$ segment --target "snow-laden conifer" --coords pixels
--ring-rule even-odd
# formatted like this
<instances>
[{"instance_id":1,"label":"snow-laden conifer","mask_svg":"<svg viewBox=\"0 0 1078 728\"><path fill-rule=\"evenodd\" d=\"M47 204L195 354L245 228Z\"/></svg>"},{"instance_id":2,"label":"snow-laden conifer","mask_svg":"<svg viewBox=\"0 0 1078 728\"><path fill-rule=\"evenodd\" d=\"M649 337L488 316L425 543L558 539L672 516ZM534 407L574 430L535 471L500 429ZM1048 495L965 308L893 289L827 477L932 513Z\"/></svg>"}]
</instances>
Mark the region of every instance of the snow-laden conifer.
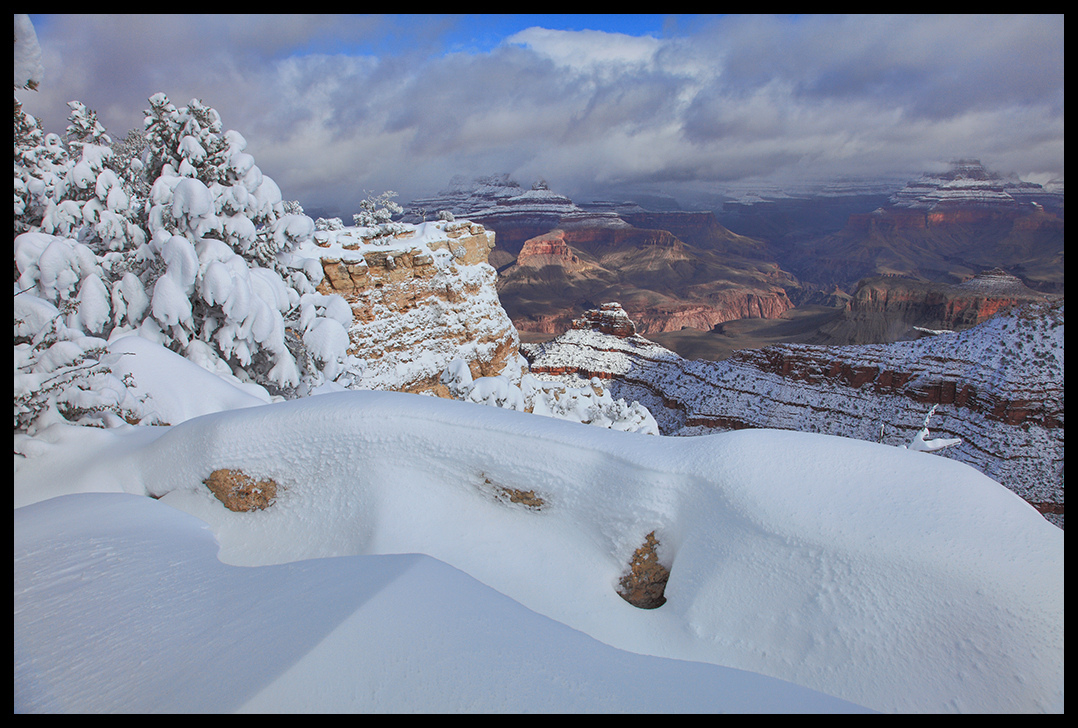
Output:
<instances>
[{"instance_id":1,"label":"snow-laden conifer","mask_svg":"<svg viewBox=\"0 0 1078 728\"><path fill-rule=\"evenodd\" d=\"M108 365L73 352L79 341L94 337L93 352L101 351L101 343L132 334L153 340L214 371L229 371L245 381L252 379L275 393L290 396L330 381L349 384L356 361L347 355L350 310L342 298L316 293L322 269L293 258L290 251L311 236L316 226L297 203L285 203L277 184L257 167L240 132L223 129L218 112L197 100L177 109L164 94L155 94L146 113L146 130L114 145L92 109L72 101L66 143L55 135L43 135L39 122L15 106L15 288L26 298L38 299L56 313L40 325L49 330L50 347L29 344L39 332L24 331L30 324L16 317L16 330L29 342L15 364L27 391L36 391L29 376L54 345L70 351L69 364L71 385L87 392L102 388ZM97 410L85 403L58 410L58 395L23 406L16 423L24 427L47 411L84 416L88 411L118 412L124 397L102 398ZM109 423L137 417L136 410L130 407ZM108 386L122 392L123 386L110 381Z\"/></svg>"}]
</instances>

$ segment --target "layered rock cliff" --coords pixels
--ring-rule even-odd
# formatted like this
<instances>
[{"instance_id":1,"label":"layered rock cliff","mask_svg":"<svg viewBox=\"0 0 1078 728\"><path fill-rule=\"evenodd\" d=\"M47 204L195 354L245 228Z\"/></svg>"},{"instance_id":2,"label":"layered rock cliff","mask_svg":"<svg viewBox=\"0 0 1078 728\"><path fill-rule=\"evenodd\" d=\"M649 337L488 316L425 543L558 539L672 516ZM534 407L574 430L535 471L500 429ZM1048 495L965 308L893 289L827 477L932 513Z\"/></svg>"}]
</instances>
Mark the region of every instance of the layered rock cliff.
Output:
<instances>
[{"instance_id":1,"label":"layered rock cliff","mask_svg":"<svg viewBox=\"0 0 1078 728\"><path fill-rule=\"evenodd\" d=\"M557 266L568 271L582 270L588 267L571 249L565 239L565 233L561 230L553 230L543 235L537 236L526 241L516 259L516 264L523 267L534 268L541 268L551 265Z\"/></svg>"},{"instance_id":2,"label":"layered rock cliff","mask_svg":"<svg viewBox=\"0 0 1078 728\"><path fill-rule=\"evenodd\" d=\"M821 236L811 236L783 242L774 247L777 260L804 282L826 288L837 284L850 292L860 279L881 275L899 275L925 281L958 283L977 273L999 267L1038 291L1063 293L1063 245L1064 231L1062 187L1048 188L988 171L977 160L959 160L949 172L926 175L907 184L878 209L850 215L843 230Z\"/></svg>"},{"instance_id":3,"label":"layered rock cliff","mask_svg":"<svg viewBox=\"0 0 1078 728\"><path fill-rule=\"evenodd\" d=\"M919 338L925 330L964 330L976 325L1007 309L1031 303L1058 299L1056 295L1040 293L1025 286L1020 279L999 268L979 274L960 284L935 283L891 276L869 278L861 281L851 297L847 300L841 317L823 326L810 342L836 344L876 343Z\"/></svg>"},{"instance_id":4,"label":"layered rock cliff","mask_svg":"<svg viewBox=\"0 0 1078 728\"><path fill-rule=\"evenodd\" d=\"M638 335L620 336L605 334L595 328L570 330L551 343L523 346L533 374L572 381L579 376L606 379L613 395L639 400L651 410L664 434L693 435L717 430L755 427L802 430L900 445L911 442L932 405L939 405L930 427L933 436L963 440L940 454L972 465L1017 493L1062 527L1063 508L1064 408L1063 400L1064 306L1059 302L1029 305L997 316L969 330L894 344L838 347L786 345L741 351L721 362L688 361Z\"/></svg>"},{"instance_id":5,"label":"layered rock cliff","mask_svg":"<svg viewBox=\"0 0 1078 728\"><path fill-rule=\"evenodd\" d=\"M316 233L311 253L319 258L325 275L318 291L343 295L352 309L353 321L349 331L349 353L364 362L361 387L416 392L439 391L439 377L453 359L466 361L473 377L520 374L519 337L499 301L495 285L496 273L486 260L494 244L494 234L478 224L465 221L430 223L407 227L393 239L363 240L354 228Z\"/></svg>"},{"instance_id":6,"label":"layered rock cliff","mask_svg":"<svg viewBox=\"0 0 1078 728\"><path fill-rule=\"evenodd\" d=\"M620 300L643 333L676 332L687 327L706 331L723 322L746 317L775 318L793 306L785 290L797 283L768 258L762 243L729 232L708 212L650 213L635 205L604 204L580 206L539 182L527 191L505 176L477 180L469 189L458 180L439 196L412 203L428 210L446 205L454 214L464 213L497 232L498 291L505 307L518 331L548 335L560 332L597 301Z\"/></svg>"},{"instance_id":7,"label":"layered rock cliff","mask_svg":"<svg viewBox=\"0 0 1078 728\"><path fill-rule=\"evenodd\" d=\"M1032 204L1053 207L1062 205L1061 196L1037 183L1023 181L1014 175L1007 177L987 169L978 159L961 159L953 162L947 172L923 175L920 179L912 181L892 196L890 202L895 208L919 209L942 215L950 210L973 210L978 208L986 210L999 211L1007 209L1022 210Z\"/></svg>"}]
</instances>

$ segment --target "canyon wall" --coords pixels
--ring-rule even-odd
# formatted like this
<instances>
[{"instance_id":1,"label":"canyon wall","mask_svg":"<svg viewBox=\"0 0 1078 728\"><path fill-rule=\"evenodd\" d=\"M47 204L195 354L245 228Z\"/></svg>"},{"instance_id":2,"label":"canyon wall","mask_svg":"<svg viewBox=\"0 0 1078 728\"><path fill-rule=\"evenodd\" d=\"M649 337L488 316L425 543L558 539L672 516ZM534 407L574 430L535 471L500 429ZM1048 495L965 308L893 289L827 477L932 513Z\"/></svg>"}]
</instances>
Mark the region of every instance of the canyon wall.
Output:
<instances>
[{"instance_id":1,"label":"canyon wall","mask_svg":"<svg viewBox=\"0 0 1078 728\"><path fill-rule=\"evenodd\" d=\"M353 322L349 330L349 353L366 363L361 384L364 388L439 393L441 373L455 357L467 361L473 377L520 373L519 336L500 303L495 286L496 273L486 260L494 244L494 234L480 225L466 222L422 224L377 245L351 238L348 230L316 239L325 276L318 291L342 295L352 308Z\"/></svg>"},{"instance_id":2,"label":"canyon wall","mask_svg":"<svg viewBox=\"0 0 1078 728\"><path fill-rule=\"evenodd\" d=\"M573 381L575 377L600 377L615 396L638 400L652 411L664 435L696 435L718 430L757 427L801 430L899 445L910 443L933 405L939 405L930 424L932 437L961 438L962 443L926 457L943 456L967 463L1005 485L1062 527L1063 507L1064 416L1063 412L1064 316L1063 301L1027 306L995 317L967 331L890 344L839 347L784 345L742 351L722 362L688 361L638 335L615 336L590 328L572 329L551 343L523 346L533 374Z\"/></svg>"},{"instance_id":3,"label":"canyon wall","mask_svg":"<svg viewBox=\"0 0 1078 728\"><path fill-rule=\"evenodd\" d=\"M1057 295L1041 293L1025 286L1020 279L999 269L980 273L961 284L935 283L894 276L878 276L862 280L846 303L841 317L823 326L810 343L854 344L916 339L922 330L965 330L1011 308L1032 303L1061 299Z\"/></svg>"}]
</instances>

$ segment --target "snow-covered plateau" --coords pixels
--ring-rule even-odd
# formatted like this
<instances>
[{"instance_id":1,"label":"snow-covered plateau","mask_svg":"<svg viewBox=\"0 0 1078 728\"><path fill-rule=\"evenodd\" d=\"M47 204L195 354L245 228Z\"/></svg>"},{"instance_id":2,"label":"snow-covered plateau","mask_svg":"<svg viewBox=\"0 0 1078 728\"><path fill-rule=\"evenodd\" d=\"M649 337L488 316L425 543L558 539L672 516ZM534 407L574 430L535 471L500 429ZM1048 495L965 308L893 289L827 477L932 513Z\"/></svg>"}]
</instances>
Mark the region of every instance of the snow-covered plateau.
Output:
<instances>
[{"instance_id":1,"label":"snow-covered plateau","mask_svg":"<svg viewBox=\"0 0 1078 728\"><path fill-rule=\"evenodd\" d=\"M174 425L91 428L59 424L16 440L14 515L15 711L841 711L1063 711L1063 534L1014 494L966 465L927 453L823 435L761 429L677 439L621 432L508 410L403 393L355 391L213 412ZM634 608L615 592L633 552L653 532L670 575L662 608ZM231 512L201 484L217 468L237 468L279 484L275 503L262 511ZM211 375L192 365L190 381L170 381L207 400L217 397L198 385ZM540 505L522 505L501 496L512 490L532 492Z\"/></svg>"}]
</instances>

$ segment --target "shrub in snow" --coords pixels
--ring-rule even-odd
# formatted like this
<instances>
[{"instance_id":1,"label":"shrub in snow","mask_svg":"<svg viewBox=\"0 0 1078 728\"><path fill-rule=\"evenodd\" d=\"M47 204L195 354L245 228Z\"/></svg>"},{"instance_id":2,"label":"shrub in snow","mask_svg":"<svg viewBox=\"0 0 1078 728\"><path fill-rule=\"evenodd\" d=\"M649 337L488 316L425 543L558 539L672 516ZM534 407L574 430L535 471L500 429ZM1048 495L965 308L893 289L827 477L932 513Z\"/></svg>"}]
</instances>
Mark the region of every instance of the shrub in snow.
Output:
<instances>
[{"instance_id":1,"label":"shrub in snow","mask_svg":"<svg viewBox=\"0 0 1078 728\"><path fill-rule=\"evenodd\" d=\"M109 353L105 340L83 334L77 327L69 327L63 323L65 312L36 297L16 295L14 308L15 328L14 351L14 430L31 434L55 422L74 422L99 426L111 426L142 421L145 416L144 403L130 394L129 385L133 384L114 375L111 368L121 355ZM78 304L69 304L68 316L72 314Z\"/></svg>"},{"instance_id":2,"label":"shrub in snow","mask_svg":"<svg viewBox=\"0 0 1078 728\"><path fill-rule=\"evenodd\" d=\"M963 442L960 438L949 439L943 438L928 440L929 432L929 422L939 405L933 405L925 418L923 426L908 446L902 446L911 450L929 452L943 449Z\"/></svg>"},{"instance_id":3,"label":"shrub in snow","mask_svg":"<svg viewBox=\"0 0 1078 728\"><path fill-rule=\"evenodd\" d=\"M315 222L315 229L321 231L338 231L344 229L343 221L339 218L332 218L328 219L322 218L318 218Z\"/></svg>"},{"instance_id":4,"label":"shrub in snow","mask_svg":"<svg viewBox=\"0 0 1078 728\"><path fill-rule=\"evenodd\" d=\"M396 192L387 191L376 197L369 196L361 202L361 212L353 215L354 225L366 229L360 233L364 239L371 243L388 242L395 235L404 231L408 228L402 223L392 221L393 216L401 214L404 209L398 204L393 202L391 198L396 197Z\"/></svg>"}]
</instances>

